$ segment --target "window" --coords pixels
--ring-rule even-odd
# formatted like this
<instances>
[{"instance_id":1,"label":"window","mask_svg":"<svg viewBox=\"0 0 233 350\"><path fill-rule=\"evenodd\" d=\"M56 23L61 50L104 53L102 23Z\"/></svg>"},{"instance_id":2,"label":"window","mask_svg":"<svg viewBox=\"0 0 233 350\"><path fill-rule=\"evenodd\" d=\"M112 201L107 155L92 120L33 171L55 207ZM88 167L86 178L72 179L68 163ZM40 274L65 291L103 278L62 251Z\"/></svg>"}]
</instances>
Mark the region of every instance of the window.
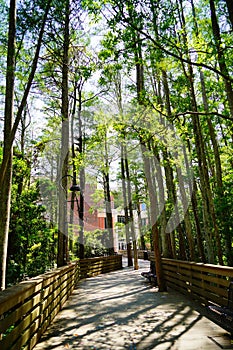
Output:
<instances>
[{"instance_id":1,"label":"window","mask_svg":"<svg viewBox=\"0 0 233 350\"><path fill-rule=\"evenodd\" d=\"M141 220L141 224L142 226L146 226L147 224L147 219L146 218L142 218Z\"/></svg>"},{"instance_id":2,"label":"window","mask_svg":"<svg viewBox=\"0 0 233 350\"><path fill-rule=\"evenodd\" d=\"M146 204L145 203L141 203L141 211L146 211Z\"/></svg>"},{"instance_id":3,"label":"window","mask_svg":"<svg viewBox=\"0 0 233 350\"><path fill-rule=\"evenodd\" d=\"M125 224L125 216L123 215L118 215L117 217L117 221L118 223L122 223Z\"/></svg>"}]
</instances>

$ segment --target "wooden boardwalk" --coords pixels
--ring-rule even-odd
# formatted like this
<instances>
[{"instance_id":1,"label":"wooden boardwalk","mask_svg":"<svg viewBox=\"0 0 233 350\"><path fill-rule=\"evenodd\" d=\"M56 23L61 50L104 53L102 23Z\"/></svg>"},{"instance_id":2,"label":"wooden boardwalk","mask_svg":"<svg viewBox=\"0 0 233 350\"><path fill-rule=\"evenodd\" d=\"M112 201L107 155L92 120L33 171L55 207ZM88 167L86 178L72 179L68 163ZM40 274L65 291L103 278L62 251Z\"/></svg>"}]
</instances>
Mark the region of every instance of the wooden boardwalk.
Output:
<instances>
[{"instance_id":1,"label":"wooden boardwalk","mask_svg":"<svg viewBox=\"0 0 233 350\"><path fill-rule=\"evenodd\" d=\"M63 349L86 350L94 349L121 350L125 349L146 350L154 349L161 350L218 350L222 348L231 349L230 339L227 333L204 316L204 314L196 311L198 305L181 294L171 290L165 293L159 293L156 287L152 287L141 275L142 271L148 270L148 262L139 261L141 268L137 271L129 268L95 277L82 281L48 330L34 349L39 350L49 349L54 350Z\"/></svg>"}]
</instances>

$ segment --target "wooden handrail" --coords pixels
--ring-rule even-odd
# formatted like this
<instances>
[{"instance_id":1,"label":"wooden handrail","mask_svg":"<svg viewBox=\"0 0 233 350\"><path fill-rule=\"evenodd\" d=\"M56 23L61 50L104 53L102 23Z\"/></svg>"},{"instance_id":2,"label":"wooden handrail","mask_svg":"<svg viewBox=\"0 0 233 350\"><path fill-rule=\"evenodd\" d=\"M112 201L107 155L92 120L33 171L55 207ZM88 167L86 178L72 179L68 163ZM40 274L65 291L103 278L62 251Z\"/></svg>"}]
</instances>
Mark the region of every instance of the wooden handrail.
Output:
<instances>
[{"instance_id":1,"label":"wooden handrail","mask_svg":"<svg viewBox=\"0 0 233 350\"><path fill-rule=\"evenodd\" d=\"M222 306L226 306L228 298L228 288L229 284L233 279L233 267L224 266L191 262L170 259L162 258L162 264L166 282L168 286L201 301L207 306L210 302L216 303Z\"/></svg>"},{"instance_id":2,"label":"wooden handrail","mask_svg":"<svg viewBox=\"0 0 233 350\"><path fill-rule=\"evenodd\" d=\"M65 266L26 281L22 282L15 286L0 292L0 349L8 350L18 350L22 348L31 349L36 345L41 335L46 329L60 310L65 302L69 297L78 281L81 279L102 273L116 270L122 268L122 255L102 257L77 261Z\"/></svg>"},{"instance_id":3,"label":"wooden handrail","mask_svg":"<svg viewBox=\"0 0 233 350\"><path fill-rule=\"evenodd\" d=\"M24 346L28 349L32 349L38 341L41 335L59 311L64 303L72 292L75 286L80 279L90 277L102 273L117 270L122 267L122 255L115 255L117 256L84 259L40 276L36 277L0 292L0 334L2 334L0 342L0 349L9 350L19 350ZM205 304L211 302L215 302L223 306L227 306L227 288L231 280L233 280L233 267L191 262L162 258L162 264L166 282L168 286L201 301ZM153 260L153 253L149 256Z\"/></svg>"}]
</instances>

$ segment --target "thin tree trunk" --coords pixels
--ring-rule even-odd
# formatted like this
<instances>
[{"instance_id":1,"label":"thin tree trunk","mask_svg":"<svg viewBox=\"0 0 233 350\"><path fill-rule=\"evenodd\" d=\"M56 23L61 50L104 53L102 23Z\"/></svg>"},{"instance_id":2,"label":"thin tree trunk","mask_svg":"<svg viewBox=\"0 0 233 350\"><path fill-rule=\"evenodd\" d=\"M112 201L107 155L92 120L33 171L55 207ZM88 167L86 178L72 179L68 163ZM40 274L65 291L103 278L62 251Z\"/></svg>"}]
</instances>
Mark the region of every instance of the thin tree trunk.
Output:
<instances>
[{"instance_id":1,"label":"thin tree trunk","mask_svg":"<svg viewBox=\"0 0 233 350\"><path fill-rule=\"evenodd\" d=\"M178 180L178 184L180 189L182 200L183 207L184 211L184 221L187 235L188 239L190 256L191 260L195 260L194 257L195 256L194 251L194 244L192 235L192 231L190 219L188 209L184 207L187 201L187 197L185 192L182 174L180 167L176 167L176 169ZM162 70L162 78L165 96L165 101L166 111L169 118L171 114L170 92L168 83L167 78L166 70ZM185 245L184 241L183 232L181 228L179 214L176 208L176 213L178 225L177 230L179 234L180 248L180 254L183 260L187 258L185 250ZM173 195L173 204L176 205L175 187L171 192ZM170 180L169 183L174 187L174 182ZM175 153L175 158L178 159L178 153ZM171 127L174 133L173 124ZM172 171L172 167L169 172L170 174ZM173 174L172 177L173 179Z\"/></svg>"},{"instance_id":2,"label":"thin tree trunk","mask_svg":"<svg viewBox=\"0 0 233 350\"><path fill-rule=\"evenodd\" d=\"M179 167L176 167L179 184L179 187L181 195L182 203L184 211L184 220L187 237L189 246L189 257L191 261L195 261L195 255L194 242L192 232L192 227L190 215L189 210L189 204L187 208L186 207L188 199L185 191L185 187L183 179L183 176Z\"/></svg>"},{"instance_id":3,"label":"thin tree trunk","mask_svg":"<svg viewBox=\"0 0 233 350\"><path fill-rule=\"evenodd\" d=\"M69 35L70 7L69 0L66 0L65 16L64 37L63 51L62 72L62 105L61 109L62 123L62 134L60 156L60 180L62 188L59 192L59 212L58 235L58 253L57 262L58 266L63 266L67 264L69 259L68 252L68 238L67 215L67 178L68 174L69 154L69 103L68 78L69 56Z\"/></svg>"},{"instance_id":4,"label":"thin tree trunk","mask_svg":"<svg viewBox=\"0 0 233 350\"><path fill-rule=\"evenodd\" d=\"M85 169L83 168L81 168L79 174L80 188L79 207L79 258L82 259L85 257L84 235L84 218L85 198Z\"/></svg>"},{"instance_id":5,"label":"thin tree trunk","mask_svg":"<svg viewBox=\"0 0 233 350\"><path fill-rule=\"evenodd\" d=\"M126 181L125 170L125 166L124 157L125 159L124 151L124 147L122 143L121 144L121 171L122 185L123 199L124 203L125 221L126 238L127 246L127 247L128 267L133 266L133 264L131 250L131 246L129 234L129 224L128 205L127 196Z\"/></svg>"},{"instance_id":6,"label":"thin tree trunk","mask_svg":"<svg viewBox=\"0 0 233 350\"><path fill-rule=\"evenodd\" d=\"M200 222L198 212L197 191L197 187L195 178L194 177L190 183L189 181L189 193L191 198L192 208L192 212L194 217L194 221L198 248L199 258L204 264L206 261L206 259L204 251L203 239L202 235ZM190 174L190 167L185 146L183 146L183 151L185 162L186 169L188 170L188 174ZM190 151L190 145L188 141L188 148Z\"/></svg>"},{"instance_id":7,"label":"thin tree trunk","mask_svg":"<svg viewBox=\"0 0 233 350\"><path fill-rule=\"evenodd\" d=\"M77 174L75 161L76 153L75 147L74 130L74 122L76 113L77 99L77 81L75 81L74 86L74 94L72 110L71 119L71 147L72 167L72 171L73 185L77 185ZM75 231L74 227L75 223L74 221L75 215L74 211L76 206L77 206L78 216L79 218L79 205L77 197L77 195L74 190L71 194L70 209L70 222L69 235L69 249L72 253L74 249L74 241ZM75 203L76 201L76 205L75 207Z\"/></svg>"},{"instance_id":8,"label":"thin tree trunk","mask_svg":"<svg viewBox=\"0 0 233 350\"><path fill-rule=\"evenodd\" d=\"M217 249L218 262L223 265L223 260L221 244L219 232L218 228L213 200L213 197L211 192L206 156L206 151L199 115L192 115L192 121L194 133L195 142L195 146L197 154L198 161L202 195L203 199L203 214L206 235L206 239L207 243L210 262L214 263L215 261L214 247L213 238L215 238ZM187 79L189 86L191 105L192 111L198 112L194 84L194 79L193 68L191 64L188 64L188 74L184 65L182 63L184 73ZM183 37L185 53L189 59L187 35L185 28L186 26L183 8L182 0L180 2L180 19L181 25L183 29Z\"/></svg>"},{"instance_id":9,"label":"thin tree trunk","mask_svg":"<svg viewBox=\"0 0 233 350\"><path fill-rule=\"evenodd\" d=\"M82 165L79 171L80 192L79 203L79 259L83 259L85 255L84 236L84 219L85 197L85 167ZM84 148L83 131L82 120L81 116L82 104L82 98L81 89L79 89L78 94L78 122L79 138L78 136L79 144L79 153L81 157L84 155Z\"/></svg>"},{"instance_id":10,"label":"thin tree trunk","mask_svg":"<svg viewBox=\"0 0 233 350\"><path fill-rule=\"evenodd\" d=\"M105 161L104 180L104 191L105 201L106 215L106 219L108 234L108 240L109 244L108 245L108 249L109 255L113 255L115 250L113 226L113 221L111 201L110 183L109 168L109 156L108 152L107 135L107 130L105 130L104 141L105 156L104 154Z\"/></svg>"},{"instance_id":11,"label":"thin tree trunk","mask_svg":"<svg viewBox=\"0 0 233 350\"><path fill-rule=\"evenodd\" d=\"M12 146L14 141L17 130L25 107L27 102L28 97L34 78L39 58L39 55L41 47L46 23L48 14L50 9L51 0L49 0L47 4L47 5L44 16L41 26L36 47L36 49L32 64L31 70L29 75L28 80L22 99L16 114L16 117L13 124L8 136L8 140L9 146L11 145ZM2 188L5 175L6 172L8 168L8 163L10 158L10 154L8 151L3 157L0 170L0 188Z\"/></svg>"},{"instance_id":12,"label":"thin tree trunk","mask_svg":"<svg viewBox=\"0 0 233 350\"><path fill-rule=\"evenodd\" d=\"M83 136L82 111L82 93L83 81L75 80L74 85L74 102L71 123L72 148L73 168L73 183L76 184L77 180L77 172L78 173L80 190L79 198L76 197L79 223L78 251L78 255L80 259L83 259L85 255L84 236L84 222L85 200L85 168L82 164L78 172L74 160L76 156L75 146L77 146L77 152L79 153L79 157L82 158L84 155L85 148ZM74 142L74 119L76 112L77 109L78 130L78 134L77 143Z\"/></svg>"},{"instance_id":13,"label":"thin tree trunk","mask_svg":"<svg viewBox=\"0 0 233 350\"><path fill-rule=\"evenodd\" d=\"M150 210L152 229L153 248L155 256L156 270L157 280L158 282L159 292L166 291L166 285L162 267L161 253L159 243L160 239L159 238L159 234L157 218L157 211L155 194L155 190L153 184L152 176L151 172L151 168L149 160L145 153L146 152L146 148L141 139L141 147L144 164L144 169L146 177L148 187L150 203Z\"/></svg>"},{"instance_id":14,"label":"thin tree trunk","mask_svg":"<svg viewBox=\"0 0 233 350\"><path fill-rule=\"evenodd\" d=\"M217 253L220 264L223 264L222 257L221 245L220 240L218 229L216 221L215 212L213 204L213 200L209 181L208 170L206 161L205 150L203 139L202 130L201 131L200 121L198 116L194 116L192 117L194 132L195 140L195 144L197 152L199 167L200 179L202 196L203 200L203 209L205 230L208 247L209 262L213 263L215 262L214 251L214 243L213 238L215 237L218 251ZM214 236L212 232L212 227L214 227Z\"/></svg>"},{"instance_id":15,"label":"thin tree trunk","mask_svg":"<svg viewBox=\"0 0 233 350\"><path fill-rule=\"evenodd\" d=\"M122 143L121 141L121 172L122 188L124 205L125 221L125 232L126 236L127 250L128 266L133 266L132 253L130 238L130 229L129 225L130 221L129 212L129 208L127 194L126 176L125 161L125 156L126 158L125 152L124 143L123 145L124 139ZM123 115L122 94L121 85L121 78L118 72L117 72L114 78L116 99L119 112L120 115Z\"/></svg>"},{"instance_id":16,"label":"thin tree trunk","mask_svg":"<svg viewBox=\"0 0 233 350\"><path fill-rule=\"evenodd\" d=\"M207 121L209 133L213 149L214 155L214 161L216 173L217 193L219 198L221 211L220 212L220 216L221 224L224 229L224 233L226 252L227 257L228 265L231 266L233 265L232 247L232 239L230 233L229 235L230 230L229 225L225 223L227 222L225 219L226 214L228 217L228 207L224 203L224 195L222 175L222 169L220 156L218 143L215 130L211 119L207 116ZM202 90L202 96L204 108L208 114L209 108L206 92L205 84L204 75L202 71L200 71L200 78ZM226 209L223 212L222 208Z\"/></svg>"},{"instance_id":17,"label":"thin tree trunk","mask_svg":"<svg viewBox=\"0 0 233 350\"><path fill-rule=\"evenodd\" d=\"M7 64L6 81L5 103L4 120L4 136L3 159L7 157L8 159L8 165L4 175L0 189L0 210L1 214L0 219L0 245L1 267L0 274L1 286L1 290L4 290L6 285L6 270L7 252L9 228L11 196L12 176L12 168L13 150L12 143L8 136L11 134L14 111L14 91L15 69L15 45L16 23L16 0L10 0L9 19L8 42Z\"/></svg>"},{"instance_id":18,"label":"thin tree trunk","mask_svg":"<svg viewBox=\"0 0 233 350\"><path fill-rule=\"evenodd\" d=\"M173 207L175 211L175 218L177 223L176 230L178 235L179 245L179 258L183 260L186 260L185 242L184 239L183 232L182 228L180 224L180 216L176 203L176 191L174 183L174 179L173 170L170 164L170 162L168 154L167 149L163 149L163 157L165 161L165 171L166 183L168 191L168 201ZM168 224L167 229L169 233L170 231L172 246L173 256L177 256L176 250L176 246L174 234L174 230L172 233L172 229L169 228L169 222ZM169 213L169 217L171 216L172 210L170 210Z\"/></svg>"},{"instance_id":19,"label":"thin tree trunk","mask_svg":"<svg viewBox=\"0 0 233 350\"><path fill-rule=\"evenodd\" d=\"M137 208L138 224L139 231L140 237L140 248L141 250L145 250L146 248L145 244L145 240L143 231L142 226L141 208L141 207L139 199L139 190L137 182L137 180L136 180L134 185L135 185L136 203Z\"/></svg>"},{"instance_id":20,"label":"thin tree trunk","mask_svg":"<svg viewBox=\"0 0 233 350\"><path fill-rule=\"evenodd\" d=\"M109 176L109 172L105 172L103 175L104 179L104 194L105 200L106 216L106 220L108 235L108 251L109 255L113 255L114 253L114 246L113 227L113 221L111 203L110 183ZM108 158L106 158L106 162L108 162Z\"/></svg>"},{"instance_id":21,"label":"thin tree trunk","mask_svg":"<svg viewBox=\"0 0 233 350\"><path fill-rule=\"evenodd\" d=\"M155 166L156 168L156 174L158 186L159 208L160 215L161 237L162 247L163 257L169 258L173 258L171 243L170 234L166 232L167 221L166 217L165 200L165 195L164 184L160 162L159 150L158 149L154 144L153 147L153 152L155 156L156 162Z\"/></svg>"},{"instance_id":22,"label":"thin tree trunk","mask_svg":"<svg viewBox=\"0 0 233 350\"><path fill-rule=\"evenodd\" d=\"M203 240L203 236L201 230L200 222L198 212L197 190L197 185L195 179L193 181L192 200L192 208L195 221L195 225L197 237L198 249L199 254L201 261L201 262L205 263L207 262L204 247Z\"/></svg>"},{"instance_id":23,"label":"thin tree trunk","mask_svg":"<svg viewBox=\"0 0 233 350\"><path fill-rule=\"evenodd\" d=\"M134 269L137 270L138 270L139 266L138 263L138 259L137 246L135 230L134 221L133 211L132 200L131 181L129 172L128 159L127 150L125 145L124 148L124 153L125 159L124 157L125 165L125 169L127 184L127 199L129 211L130 222L130 226L133 243L134 263Z\"/></svg>"},{"instance_id":24,"label":"thin tree trunk","mask_svg":"<svg viewBox=\"0 0 233 350\"><path fill-rule=\"evenodd\" d=\"M221 38L220 30L217 18L214 0L209 0L211 15L212 29L214 37L215 43L217 49L217 53L218 61L221 73L223 73L225 77L224 80L225 88L231 116L233 119L233 91L226 62L222 45ZM228 8L232 9L232 5Z\"/></svg>"},{"instance_id":25,"label":"thin tree trunk","mask_svg":"<svg viewBox=\"0 0 233 350\"><path fill-rule=\"evenodd\" d=\"M232 31L233 29L233 4L232 0L225 0L227 5L229 16L229 18L231 23Z\"/></svg>"},{"instance_id":26,"label":"thin tree trunk","mask_svg":"<svg viewBox=\"0 0 233 350\"><path fill-rule=\"evenodd\" d=\"M155 255L156 271L158 283L159 291L163 291L166 290L166 284L163 272L162 266L161 253L159 245L160 238L159 236L158 223L155 218L157 218L156 202L156 198L154 192L152 175L151 172L149 159L144 155L144 151L143 139L139 138L140 140L142 151L145 172L147 180L149 195L150 198L152 231L153 247ZM141 106L145 105L145 98L144 75L144 71L142 50L140 38L139 33L135 33L134 38L134 43L135 51L134 53L135 57L136 75L137 97L138 102Z\"/></svg>"}]
</instances>

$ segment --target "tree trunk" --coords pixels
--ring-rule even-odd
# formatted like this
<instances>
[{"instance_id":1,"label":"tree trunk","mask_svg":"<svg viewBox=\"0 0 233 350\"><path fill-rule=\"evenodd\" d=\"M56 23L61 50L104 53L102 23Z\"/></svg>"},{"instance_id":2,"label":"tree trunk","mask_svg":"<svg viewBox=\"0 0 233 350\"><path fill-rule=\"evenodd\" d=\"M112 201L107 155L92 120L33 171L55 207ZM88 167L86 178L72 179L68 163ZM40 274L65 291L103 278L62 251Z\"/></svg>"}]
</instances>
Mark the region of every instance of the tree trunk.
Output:
<instances>
[{"instance_id":1,"label":"tree trunk","mask_svg":"<svg viewBox=\"0 0 233 350\"><path fill-rule=\"evenodd\" d=\"M179 184L179 187L181 195L182 202L184 213L184 221L186 233L188 241L189 251L189 258L191 261L195 261L195 256L194 241L192 231L192 227L190 215L189 210L189 204L187 208L186 207L188 199L185 190L185 185L183 181L183 176L179 167L176 167Z\"/></svg>"},{"instance_id":2,"label":"tree trunk","mask_svg":"<svg viewBox=\"0 0 233 350\"><path fill-rule=\"evenodd\" d=\"M80 77L79 76L75 78L74 85L74 97L73 114L71 122L72 142L72 147L73 169L73 180L76 185L77 178L77 172L78 174L80 188L79 201L77 204L79 223L78 251L78 255L80 259L83 259L85 255L84 236L84 222L85 200L85 168L83 164L77 170L74 160L76 156L75 145L77 146L77 151L81 160L84 155L85 147L83 136L82 110L82 93L83 83L82 78L79 82ZM77 105L78 134L77 141L79 142L75 143L74 140L73 130L74 128L74 119L76 112L76 107Z\"/></svg>"},{"instance_id":3,"label":"tree trunk","mask_svg":"<svg viewBox=\"0 0 233 350\"><path fill-rule=\"evenodd\" d=\"M232 238L230 234L229 235L230 229L228 224L226 219L225 221L225 216L229 216L228 210L228 205L223 203L225 199L224 195L222 175L222 169L220 156L216 133L211 119L207 116L207 122L210 138L212 144L214 155L214 160L216 176L217 194L219 199L220 213L219 213L221 224L223 228L223 233L225 240L225 245L228 264L229 266L233 266L232 243ZM204 75L202 71L200 71L200 78L202 90L202 96L204 108L207 113L209 112L209 108L207 98L205 84ZM223 210L224 207L224 212Z\"/></svg>"},{"instance_id":4,"label":"tree trunk","mask_svg":"<svg viewBox=\"0 0 233 350\"><path fill-rule=\"evenodd\" d=\"M134 220L133 212L131 186L131 181L129 172L128 159L127 150L125 145L124 147L124 153L125 169L127 184L127 199L129 211L130 225L131 232L133 243L134 263L134 269L137 270L139 269L138 261L137 244L135 231Z\"/></svg>"},{"instance_id":5,"label":"tree trunk","mask_svg":"<svg viewBox=\"0 0 233 350\"><path fill-rule=\"evenodd\" d=\"M8 136L8 140L9 146L13 144L18 127L25 107L27 102L28 97L34 78L39 58L39 55L42 43L44 32L45 26L50 8L51 0L48 0L48 1L44 16L41 26L36 47L35 53L32 64L30 73L28 79L28 80L21 102L17 111L15 120ZM0 170L0 188L2 188L5 175L6 172L8 168L8 164L10 157L11 157L9 152L7 152L3 157Z\"/></svg>"},{"instance_id":6,"label":"tree trunk","mask_svg":"<svg viewBox=\"0 0 233 350\"><path fill-rule=\"evenodd\" d=\"M192 183L192 185L190 181L189 184L189 192L191 197L192 211L194 218L195 229L197 241L197 245L199 256L199 260L203 262L204 263L206 262L205 251L204 253L203 237L202 235L200 222L198 212L197 191L197 187L195 178L193 178ZM185 162L186 169L188 169L188 173L190 173L190 168L189 170L190 165L188 159L186 149L184 145L183 147L183 151ZM188 148L190 151L190 144L188 141Z\"/></svg>"},{"instance_id":7,"label":"tree trunk","mask_svg":"<svg viewBox=\"0 0 233 350\"><path fill-rule=\"evenodd\" d=\"M215 263L215 246L213 240L214 238L217 249L216 255L217 255L219 264L223 264L223 259L220 236L216 218L215 210L211 190L209 178L208 169L206 158L206 149L203 137L203 133L200 121L199 114L193 114L192 117L193 130L194 132L195 146L197 154L200 178L202 198L203 198L203 214L205 229L207 246L210 262ZM187 79L190 94L191 106L192 111L198 113L194 84L194 76L192 64L188 64L187 72L183 62L182 64L184 73ZM180 2L181 9L180 7L180 19L183 30L183 39L185 43L184 48L185 54L189 59L188 44L186 29L185 31L186 26L183 8L182 0ZM228 84L229 80L224 79ZM211 4L212 0L210 0Z\"/></svg>"},{"instance_id":8,"label":"tree trunk","mask_svg":"<svg viewBox=\"0 0 233 350\"><path fill-rule=\"evenodd\" d=\"M217 249L218 263L223 264L222 250L221 245L218 226L217 224L215 210L210 185L207 165L205 153L205 147L200 122L198 114L197 116L192 116L194 131L195 143L198 157L200 176L202 192L204 201L203 200L205 216L208 227L206 226L209 245L211 251L213 247L212 226L214 229L214 234L216 242ZM192 84L191 90L192 98L194 102L195 106L196 106L194 88ZM196 112L197 111L197 107L195 107ZM212 252L210 256L211 258Z\"/></svg>"},{"instance_id":9,"label":"tree trunk","mask_svg":"<svg viewBox=\"0 0 233 350\"><path fill-rule=\"evenodd\" d=\"M143 144L143 139L139 138L140 140L143 158L145 172L147 180L148 189L149 193L151 210L150 211L151 215L152 231L153 247L155 255L156 271L158 282L159 290L162 291L166 290L166 284L164 276L162 267L161 252L159 248L159 236L158 223L155 218L157 218L156 201L156 197L154 192L152 175L151 172L149 159L144 155L145 148L145 144ZM136 75L137 97L138 102L141 106L145 105L145 98L144 75L144 71L142 49L139 34L135 33L134 40L134 46L135 50L134 55L135 55Z\"/></svg>"},{"instance_id":10,"label":"tree trunk","mask_svg":"<svg viewBox=\"0 0 233 350\"><path fill-rule=\"evenodd\" d=\"M221 38L220 30L217 18L214 0L209 0L210 5L211 17L212 29L216 47L217 51L217 53L218 61L221 73L225 75L224 82L225 88L231 116L233 119L233 91L226 62L222 45ZM232 9L232 5L228 8Z\"/></svg>"},{"instance_id":11,"label":"tree trunk","mask_svg":"<svg viewBox=\"0 0 233 350\"><path fill-rule=\"evenodd\" d=\"M104 195L105 199L106 219L108 235L108 249L109 255L113 255L115 250L114 238L113 225L113 221L111 201L110 183L109 170L109 156L108 152L107 135L107 130L105 130L104 139L104 149L105 155L104 153L105 165L105 169L103 173L104 181Z\"/></svg>"},{"instance_id":12,"label":"tree trunk","mask_svg":"<svg viewBox=\"0 0 233 350\"><path fill-rule=\"evenodd\" d=\"M188 239L190 255L191 260L195 260L194 257L194 246L192 234L191 225L188 209L185 208L185 204L187 201L187 197L185 192L182 174L180 168L176 167L179 188L181 193L182 201L184 212L184 221L187 235ZM165 96L165 101L166 111L169 118L171 114L170 92L168 83L167 78L166 70L162 70L162 77L163 85ZM176 207L175 206L176 214L176 218L178 223L177 230L179 235L180 251L180 255L183 260L187 259L185 248L185 244L183 231L180 224L180 216ZM174 205L176 206L176 201L175 188L173 179L172 168L170 167L168 174L172 178L167 182L174 188L171 188L172 200ZM176 151L174 156L177 160L178 156ZM171 126L173 132L175 132L172 124ZM169 158L168 163L169 165Z\"/></svg>"},{"instance_id":13,"label":"tree trunk","mask_svg":"<svg viewBox=\"0 0 233 350\"><path fill-rule=\"evenodd\" d=\"M166 182L168 193L168 203L170 203L174 209L175 213L175 219L178 224L177 223L176 230L178 235L179 245L179 258L183 260L186 260L185 242L182 228L180 224L180 215L178 211L178 209L176 205L176 191L174 182L174 178L172 166L171 166L167 149L163 149L163 158L165 162L165 172ZM177 258L176 245L175 238L174 236L175 232L169 227L169 223L168 221L167 230L169 232L170 232L172 247L173 256ZM169 210L168 215L168 217L171 217L172 210Z\"/></svg>"},{"instance_id":14,"label":"tree trunk","mask_svg":"<svg viewBox=\"0 0 233 350\"><path fill-rule=\"evenodd\" d=\"M85 198L85 169L83 166L80 170L79 174L80 188L79 208L79 258L82 259L83 259L85 255L84 236L84 218Z\"/></svg>"},{"instance_id":15,"label":"tree trunk","mask_svg":"<svg viewBox=\"0 0 233 350\"><path fill-rule=\"evenodd\" d=\"M125 168L125 164L124 160L125 156L124 151L124 147L122 143L121 144L121 171L122 185L123 199L124 203L125 221L126 238L127 246L127 247L128 267L133 266L133 264L131 250L131 246L129 234L129 220L128 207L127 194L126 183Z\"/></svg>"},{"instance_id":16,"label":"tree trunk","mask_svg":"<svg viewBox=\"0 0 233 350\"><path fill-rule=\"evenodd\" d=\"M76 153L75 147L74 130L74 122L76 113L77 99L77 81L75 81L74 86L74 94L72 111L71 118L71 146L72 168L72 173L73 185L77 185L77 174L75 161ZM70 215L69 242L69 249L72 253L74 249L74 243L75 231L74 227L75 223L74 221L75 215L74 211L76 206L76 208L78 212L78 218L79 216L79 205L77 195L73 190L71 194L70 211ZM75 207L75 203L76 201L76 205Z\"/></svg>"},{"instance_id":17,"label":"tree trunk","mask_svg":"<svg viewBox=\"0 0 233 350\"><path fill-rule=\"evenodd\" d=\"M109 172L104 172L103 176L104 178L104 192L105 202L106 216L106 220L108 235L108 249L109 255L113 255L114 253L114 246L113 227L113 221L111 203L110 183L109 176ZM108 158L106 155L106 162L108 162Z\"/></svg>"},{"instance_id":18,"label":"tree trunk","mask_svg":"<svg viewBox=\"0 0 233 350\"><path fill-rule=\"evenodd\" d=\"M79 172L80 193L79 202L79 259L83 259L85 255L84 236L84 220L85 198L85 182L86 184L85 175L85 169L84 165L81 165ZM81 158L84 156L84 148L83 131L82 118L81 114L82 110L82 92L80 88L78 90L78 133L79 131L78 140L78 148L79 154Z\"/></svg>"},{"instance_id":19,"label":"tree trunk","mask_svg":"<svg viewBox=\"0 0 233 350\"><path fill-rule=\"evenodd\" d=\"M8 165L0 189L0 210L1 214L0 219L0 245L1 267L0 273L1 285L1 290L5 290L5 285L7 253L10 213L11 195L12 177L12 167L13 149L11 141L8 136L11 134L14 111L14 91L15 69L15 44L16 22L16 0L10 0L9 19L8 42L7 62L6 83L5 101L4 122L4 136L3 159L8 157Z\"/></svg>"},{"instance_id":20,"label":"tree trunk","mask_svg":"<svg viewBox=\"0 0 233 350\"><path fill-rule=\"evenodd\" d=\"M166 232L167 220L166 216L165 201L165 195L164 184L161 166L160 163L160 158L159 151L157 146L153 145L153 152L155 156L156 162L155 166L156 168L156 174L158 186L159 207L160 217L161 236L162 248L163 257L169 258L173 258L172 250L170 234Z\"/></svg>"},{"instance_id":21,"label":"tree trunk","mask_svg":"<svg viewBox=\"0 0 233 350\"><path fill-rule=\"evenodd\" d=\"M135 187L136 201L137 211L138 221L138 225L140 237L140 248L141 250L145 250L146 248L145 244L145 240L143 231L142 226L141 208L141 207L139 199L139 190L137 182L137 178L135 181Z\"/></svg>"},{"instance_id":22,"label":"tree trunk","mask_svg":"<svg viewBox=\"0 0 233 350\"><path fill-rule=\"evenodd\" d=\"M152 229L153 248L155 256L156 272L159 290L160 292L165 291L166 291L166 285L162 267L161 253L159 243L160 239L159 238L159 234L157 218L158 217L157 212L155 193L155 189L154 189L151 171L150 161L149 160L145 153L147 149L146 148L143 142L143 140L140 140L142 153L144 164L144 169L146 177L148 187L150 203L150 210Z\"/></svg>"},{"instance_id":23,"label":"tree trunk","mask_svg":"<svg viewBox=\"0 0 233 350\"><path fill-rule=\"evenodd\" d=\"M233 4L232 0L225 0L227 5L229 16L229 18L231 23L232 31L233 29Z\"/></svg>"},{"instance_id":24,"label":"tree trunk","mask_svg":"<svg viewBox=\"0 0 233 350\"><path fill-rule=\"evenodd\" d=\"M195 179L193 181L192 200L192 208L195 222L195 226L196 230L197 238L198 249L199 255L201 262L206 263L207 261L204 248L203 240L203 236L201 230L200 222L198 212L197 190L197 185Z\"/></svg>"},{"instance_id":25,"label":"tree trunk","mask_svg":"<svg viewBox=\"0 0 233 350\"><path fill-rule=\"evenodd\" d=\"M59 212L58 235L58 252L57 263L59 267L67 264L69 259L68 252L68 242L67 211L67 182L69 159L69 92L68 88L69 46L69 37L70 7L69 0L66 0L64 34L63 54L62 67L62 105L61 109L62 123L62 134L60 156L60 171L59 182L61 182L61 188L59 192Z\"/></svg>"},{"instance_id":26,"label":"tree trunk","mask_svg":"<svg viewBox=\"0 0 233 350\"><path fill-rule=\"evenodd\" d=\"M194 132L195 140L195 144L198 158L200 179L202 196L203 200L203 214L205 230L208 248L209 262L213 263L215 262L214 251L214 237L215 237L217 249L217 254L220 264L223 264L222 257L221 245L218 228L217 226L213 201L209 180L208 171L205 154L204 147L203 137L199 119L199 116L192 116ZM214 232L212 232L212 228L214 228Z\"/></svg>"}]
</instances>

